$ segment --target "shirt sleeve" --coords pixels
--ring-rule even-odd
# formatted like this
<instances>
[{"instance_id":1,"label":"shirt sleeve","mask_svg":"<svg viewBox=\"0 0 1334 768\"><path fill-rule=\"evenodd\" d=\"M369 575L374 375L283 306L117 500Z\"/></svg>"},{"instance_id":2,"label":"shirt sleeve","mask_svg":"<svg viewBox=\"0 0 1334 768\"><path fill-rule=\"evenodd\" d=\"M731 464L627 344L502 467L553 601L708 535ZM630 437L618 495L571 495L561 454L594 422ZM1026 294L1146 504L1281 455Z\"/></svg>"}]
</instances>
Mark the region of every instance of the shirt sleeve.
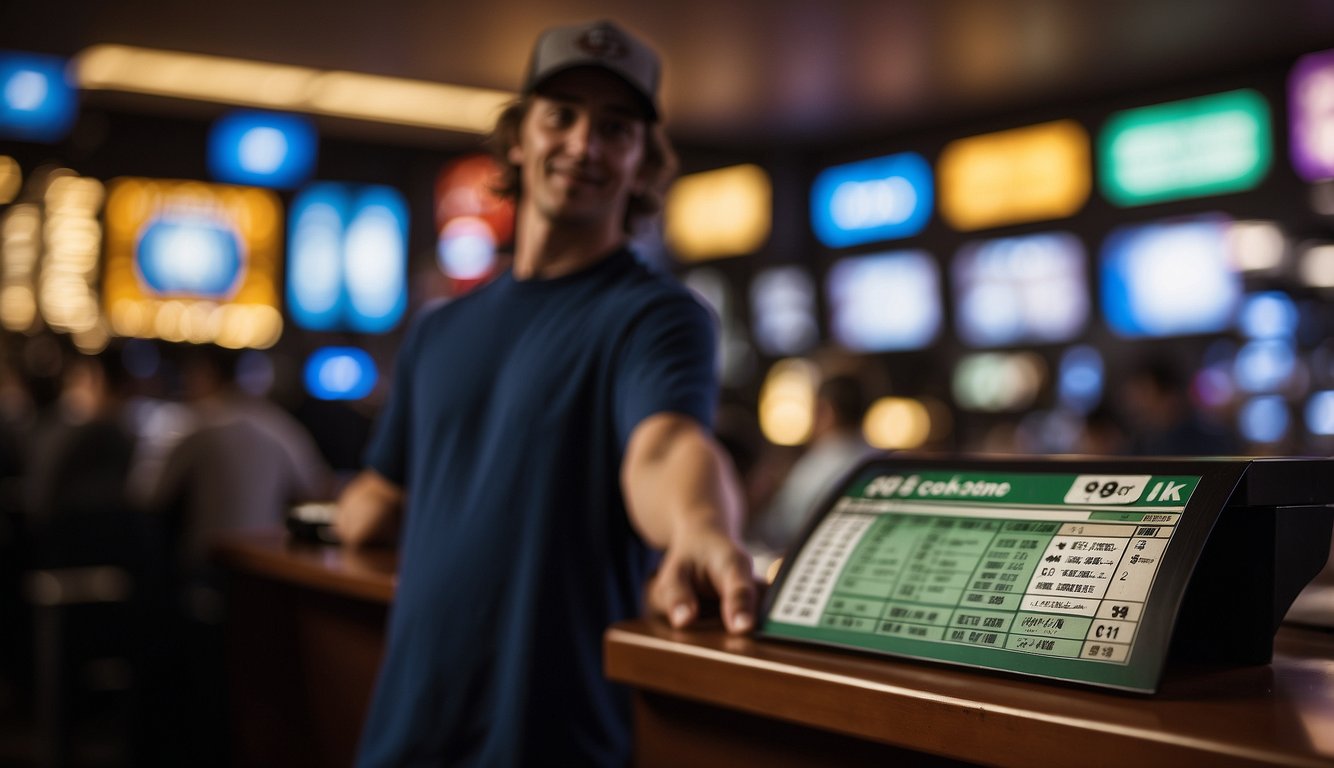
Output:
<instances>
[{"instance_id":1,"label":"shirt sleeve","mask_svg":"<svg viewBox=\"0 0 1334 768\"><path fill-rule=\"evenodd\" d=\"M680 413L691 417L707 428L711 427L718 386L715 362L717 344L716 324L710 312L691 296L685 293L656 302L633 322L621 351L615 387L616 431L623 451L636 426L647 417L662 412Z\"/></svg>"}]
</instances>

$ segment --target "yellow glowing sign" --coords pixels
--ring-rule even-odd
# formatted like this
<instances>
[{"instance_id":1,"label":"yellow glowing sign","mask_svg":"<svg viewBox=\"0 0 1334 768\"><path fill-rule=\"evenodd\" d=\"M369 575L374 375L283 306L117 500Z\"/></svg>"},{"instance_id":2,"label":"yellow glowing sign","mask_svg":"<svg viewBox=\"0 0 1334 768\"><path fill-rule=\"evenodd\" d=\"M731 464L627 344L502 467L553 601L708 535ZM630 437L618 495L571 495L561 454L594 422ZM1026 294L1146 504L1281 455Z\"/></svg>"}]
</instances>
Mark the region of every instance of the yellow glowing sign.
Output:
<instances>
[{"instance_id":1,"label":"yellow glowing sign","mask_svg":"<svg viewBox=\"0 0 1334 768\"><path fill-rule=\"evenodd\" d=\"M20 166L12 157L0 155L0 205L8 204L16 198L21 187L22 175Z\"/></svg>"},{"instance_id":2,"label":"yellow glowing sign","mask_svg":"<svg viewBox=\"0 0 1334 768\"><path fill-rule=\"evenodd\" d=\"M779 361L769 370L760 392L758 413L761 431L768 440L777 445L800 445L810 438L813 424L817 383L819 379L819 370L813 362L803 359L793 358Z\"/></svg>"},{"instance_id":3,"label":"yellow glowing sign","mask_svg":"<svg viewBox=\"0 0 1334 768\"><path fill-rule=\"evenodd\" d=\"M946 146L938 162L939 207L942 218L958 231L969 231L995 226L1068 217L1078 211L1088 199L1091 188L1091 154L1089 137L1083 127L1072 119L1052 122L957 140Z\"/></svg>"},{"instance_id":4,"label":"yellow glowing sign","mask_svg":"<svg viewBox=\"0 0 1334 768\"><path fill-rule=\"evenodd\" d=\"M282 209L276 194L266 190L183 181L123 179L112 182L106 204L106 261L103 284L104 303L114 332L120 335L214 344L232 348L266 348L276 343L283 329L277 282L282 234Z\"/></svg>"},{"instance_id":5,"label":"yellow glowing sign","mask_svg":"<svg viewBox=\"0 0 1334 768\"><path fill-rule=\"evenodd\" d=\"M44 195L43 255L41 271L37 282L39 307L44 320L49 327L60 332L98 336L102 323L94 287L98 270L98 256L102 242L102 231L97 219L104 197L104 187L98 180L76 176L71 170L51 174Z\"/></svg>"},{"instance_id":6,"label":"yellow glowing sign","mask_svg":"<svg viewBox=\"0 0 1334 768\"><path fill-rule=\"evenodd\" d=\"M886 397L876 401L866 413L863 423L863 433L868 443L874 447L887 450L902 449L913 449L921 447L932 434L932 419L927 404L913 398Z\"/></svg>"},{"instance_id":7,"label":"yellow glowing sign","mask_svg":"<svg viewBox=\"0 0 1334 768\"><path fill-rule=\"evenodd\" d=\"M741 165L684 176L677 180L669 191L664 212L666 242L683 261L697 261L752 253L760 248L769 236L772 213L772 194L770 180L764 170L754 165Z\"/></svg>"},{"instance_id":8,"label":"yellow glowing sign","mask_svg":"<svg viewBox=\"0 0 1334 768\"><path fill-rule=\"evenodd\" d=\"M11 207L0 218L0 321L7 331L26 332L34 328L37 320L36 283L41 247L41 232L42 218L38 204L26 203Z\"/></svg>"}]
</instances>

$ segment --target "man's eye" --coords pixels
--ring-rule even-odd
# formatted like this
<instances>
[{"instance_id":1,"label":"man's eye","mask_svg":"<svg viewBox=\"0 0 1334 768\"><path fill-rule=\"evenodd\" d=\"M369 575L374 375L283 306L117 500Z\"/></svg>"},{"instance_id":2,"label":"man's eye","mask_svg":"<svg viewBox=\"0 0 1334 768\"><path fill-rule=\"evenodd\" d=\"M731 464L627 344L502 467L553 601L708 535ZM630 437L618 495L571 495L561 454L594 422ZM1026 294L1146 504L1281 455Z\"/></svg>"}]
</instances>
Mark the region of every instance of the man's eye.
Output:
<instances>
[{"instance_id":1,"label":"man's eye","mask_svg":"<svg viewBox=\"0 0 1334 768\"><path fill-rule=\"evenodd\" d=\"M551 110L548 114L548 120L552 125L561 126L567 126L573 123L575 119L575 115L574 110L564 107L558 107Z\"/></svg>"}]
</instances>

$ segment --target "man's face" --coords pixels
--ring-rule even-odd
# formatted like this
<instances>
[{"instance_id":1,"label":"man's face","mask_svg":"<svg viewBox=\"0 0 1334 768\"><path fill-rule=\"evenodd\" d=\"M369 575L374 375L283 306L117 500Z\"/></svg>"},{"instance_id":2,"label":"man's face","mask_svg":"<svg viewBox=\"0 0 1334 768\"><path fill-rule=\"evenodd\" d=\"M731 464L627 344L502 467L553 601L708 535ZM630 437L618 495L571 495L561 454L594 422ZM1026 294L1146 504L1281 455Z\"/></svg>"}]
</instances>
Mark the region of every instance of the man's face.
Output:
<instances>
[{"instance_id":1,"label":"man's face","mask_svg":"<svg viewBox=\"0 0 1334 768\"><path fill-rule=\"evenodd\" d=\"M520 168L523 189L519 207L534 206L538 214L551 221L582 225L609 225L608 218L620 227L629 196L641 186L646 124L634 91L617 77L597 69L575 69L555 76L536 93L520 127L519 142L509 151L509 161Z\"/></svg>"}]
</instances>

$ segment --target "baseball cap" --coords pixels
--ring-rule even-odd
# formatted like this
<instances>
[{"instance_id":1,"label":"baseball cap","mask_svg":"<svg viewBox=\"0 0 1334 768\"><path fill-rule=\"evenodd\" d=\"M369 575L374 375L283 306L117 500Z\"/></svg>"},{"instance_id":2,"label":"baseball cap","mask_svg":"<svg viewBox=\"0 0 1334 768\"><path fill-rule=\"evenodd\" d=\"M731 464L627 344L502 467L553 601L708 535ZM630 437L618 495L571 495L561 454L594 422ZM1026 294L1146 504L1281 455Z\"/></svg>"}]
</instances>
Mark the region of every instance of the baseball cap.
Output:
<instances>
[{"instance_id":1,"label":"baseball cap","mask_svg":"<svg viewBox=\"0 0 1334 768\"><path fill-rule=\"evenodd\" d=\"M661 65L656 53L644 43L610 21L601 20L589 23L548 29L540 36L533 50L523 88L523 94L530 94L556 74L579 67L597 67L616 75L628 84L643 100L650 120L658 120L657 94Z\"/></svg>"}]
</instances>

